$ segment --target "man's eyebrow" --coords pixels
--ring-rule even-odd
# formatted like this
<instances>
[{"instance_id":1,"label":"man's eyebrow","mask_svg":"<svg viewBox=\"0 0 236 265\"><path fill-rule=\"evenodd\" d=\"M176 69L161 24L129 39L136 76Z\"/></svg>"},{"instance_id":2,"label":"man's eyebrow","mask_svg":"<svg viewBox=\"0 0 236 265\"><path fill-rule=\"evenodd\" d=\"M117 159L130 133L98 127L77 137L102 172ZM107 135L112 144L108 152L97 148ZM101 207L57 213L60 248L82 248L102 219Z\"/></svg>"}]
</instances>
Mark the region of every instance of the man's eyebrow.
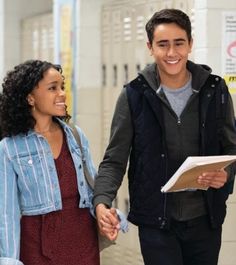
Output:
<instances>
[{"instance_id":1,"label":"man's eyebrow","mask_svg":"<svg viewBox=\"0 0 236 265\"><path fill-rule=\"evenodd\" d=\"M187 40L183 38L178 38L173 40L175 42L183 41L184 42ZM161 40L156 42L157 44L162 43L167 43L171 41L169 40Z\"/></svg>"},{"instance_id":2,"label":"man's eyebrow","mask_svg":"<svg viewBox=\"0 0 236 265\"><path fill-rule=\"evenodd\" d=\"M178 39L174 39L175 42L180 41L181 41L185 42L186 40L187 39L179 38Z\"/></svg>"},{"instance_id":3,"label":"man's eyebrow","mask_svg":"<svg viewBox=\"0 0 236 265\"><path fill-rule=\"evenodd\" d=\"M166 43L170 41L168 40L161 40L159 41L155 42L157 43Z\"/></svg>"}]
</instances>

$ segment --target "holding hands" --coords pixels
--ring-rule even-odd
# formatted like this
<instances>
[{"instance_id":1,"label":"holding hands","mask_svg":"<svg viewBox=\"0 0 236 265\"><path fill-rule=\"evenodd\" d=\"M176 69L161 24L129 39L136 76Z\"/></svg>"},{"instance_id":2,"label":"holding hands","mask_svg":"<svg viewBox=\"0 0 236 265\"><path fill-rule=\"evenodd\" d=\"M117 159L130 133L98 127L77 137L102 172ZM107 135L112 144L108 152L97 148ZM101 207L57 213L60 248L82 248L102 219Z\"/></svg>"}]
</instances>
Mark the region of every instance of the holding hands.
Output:
<instances>
[{"instance_id":1,"label":"holding hands","mask_svg":"<svg viewBox=\"0 0 236 265\"><path fill-rule=\"evenodd\" d=\"M120 228L120 222L115 208L111 208L109 209L103 204L98 204L96 208L97 223L98 223L99 230L101 235L106 236L109 240L114 241L118 236L118 235Z\"/></svg>"}]
</instances>

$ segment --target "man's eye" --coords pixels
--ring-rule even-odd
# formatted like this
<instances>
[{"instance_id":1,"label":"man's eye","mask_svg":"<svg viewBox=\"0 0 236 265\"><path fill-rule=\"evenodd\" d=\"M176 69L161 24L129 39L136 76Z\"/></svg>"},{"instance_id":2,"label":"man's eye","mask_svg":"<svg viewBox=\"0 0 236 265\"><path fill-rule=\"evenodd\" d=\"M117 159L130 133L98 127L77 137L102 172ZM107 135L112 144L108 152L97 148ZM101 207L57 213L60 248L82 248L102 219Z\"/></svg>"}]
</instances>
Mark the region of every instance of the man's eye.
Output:
<instances>
[{"instance_id":1,"label":"man's eye","mask_svg":"<svg viewBox=\"0 0 236 265\"><path fill-rule=\"evenodd\" d=\"M159 43L158 46L161 47L167 47L167 44L165 43Z\"/></svg>"},{"instance_id":2,"label":"man's eye","mask_svg":"<svg viewBox=\"0 0 236 265\"><path fill-rule=\"evenodd\" d=\"M176 46L180 46L184 44L184 42L178 42L177 41Z\"/></svg>"}]
</instances>

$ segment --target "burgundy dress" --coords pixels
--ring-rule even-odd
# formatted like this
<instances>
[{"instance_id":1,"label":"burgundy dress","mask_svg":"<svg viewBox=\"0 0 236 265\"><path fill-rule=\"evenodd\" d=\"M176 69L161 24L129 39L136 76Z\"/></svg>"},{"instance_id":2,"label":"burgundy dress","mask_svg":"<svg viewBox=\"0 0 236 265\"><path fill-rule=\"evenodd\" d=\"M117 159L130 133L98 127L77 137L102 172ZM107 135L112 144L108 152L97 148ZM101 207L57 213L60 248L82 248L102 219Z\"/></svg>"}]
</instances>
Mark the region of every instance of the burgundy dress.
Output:
<instances>
[{"instance_id":1,"label":"burgundy dress","mask_svg":"<svg viewBox=\"0 0 236 265\"><path fill-rule=\"evenodd\" d=\"M79 198L75 168L64 135L63 139L63 143L59 157L55 161L57 171L59 180L62 198L63 208L62 210L49 213L44 215L30 216L23 216L21 220L21 233L20 260L26 265L99 265L99 253L97 235L97 231L95 221L91 215L88 208L82 209L78 208Z\"/></svg>"}]
</instances>

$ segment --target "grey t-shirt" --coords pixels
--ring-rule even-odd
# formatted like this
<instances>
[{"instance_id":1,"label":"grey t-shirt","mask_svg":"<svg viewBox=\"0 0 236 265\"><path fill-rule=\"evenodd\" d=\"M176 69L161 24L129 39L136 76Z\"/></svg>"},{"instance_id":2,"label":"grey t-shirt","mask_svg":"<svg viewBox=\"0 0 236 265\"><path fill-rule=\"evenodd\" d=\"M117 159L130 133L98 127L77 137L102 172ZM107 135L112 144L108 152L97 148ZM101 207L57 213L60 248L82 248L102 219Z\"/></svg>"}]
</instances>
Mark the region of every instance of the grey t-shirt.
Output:
<instances>
[{"instance_id":1,"label":"grey t-shirt","mask_svg":"<svg viewBox=\"0 0 236 265\"><path fill-rule=\"evenodd\" d=\"M187 220L206 214L205 204L204 201L202 191L198 190L191 190L187 191L173 193L171 195L171 209L170 214L172 218L179 221L183 221ZM182 87L177 89L171 89L161 84L161 89L162 89L171 107L176 114L179 119L189 99L193 93L192 88L192 79L190 75L190 78L186 84Z\"/></svg>"},{"instance_id":2,"label":"grey t-shirt","mask_svg":"<svg viewBox=\"0 0 236 265\"><path fill-rule=\"evenodd\" d=\"M171 89L161 84L161 87L172 108L175 112L178 117L180 117L180 116L188 101L188 100L193 93L191 83L192 83L192 79L190 75L190 78L188 82L182 87L177 89Z\"/></svg>"}]
</instances>

